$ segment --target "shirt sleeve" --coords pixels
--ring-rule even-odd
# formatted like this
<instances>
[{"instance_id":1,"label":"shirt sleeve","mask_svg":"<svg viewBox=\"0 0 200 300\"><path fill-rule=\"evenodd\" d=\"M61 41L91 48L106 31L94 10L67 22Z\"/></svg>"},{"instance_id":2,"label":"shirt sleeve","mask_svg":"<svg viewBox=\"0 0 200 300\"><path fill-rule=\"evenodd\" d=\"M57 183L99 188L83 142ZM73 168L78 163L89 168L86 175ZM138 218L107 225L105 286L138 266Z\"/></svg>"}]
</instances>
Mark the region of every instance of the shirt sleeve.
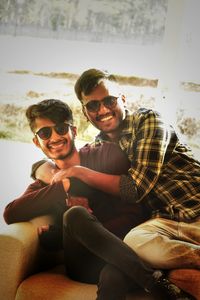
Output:
<instances>
[{"instance_id":1,"label":"shirt sleeve","mask_svg":"<svg viewBox=\"0 0 200 300\"><path fill-rule=\"evenodd\" d=\"M28 221L33 218L43 215L52 213L53 214L58 214L66 210L66 200L67 196L63 186L62 182L58 182L51 185L46 185L38 180L33 183L29 185L26 191L18 198L9 203L5 208L4 212L4 216L5 222L9 224L17 222Z\"/></svg>"},{"instance_id":2,"label":"shirt sleeve","mask_svg":"<svg viewBox=\"0 0 200 300\"><path fill-rule=\"evenodd\" d=\"M127 201L138 202L142 200L152 189L156 183L163 167L164 163L167 162L168 157L174 149L176 142L176 137L173 128L165 123L157 112L151 110L139 116L136 122L135 133L130 142L131 148L130 152L128 153L131 157L131 167L129 170L129 176L121 175L120 187L121 198Z\"/></svg>"},{"instance_id":3,"label":"shirt sleeve","mask_svg":"<svg viewBox=\"0 0 200 300\"><path fill-rule=\"evenodd\" d=\"M137 188L133 181L132 177L129 175L124 175L124 174L120 176L120 196L123 201L127 203L134 203L138 202Z\"/></svg>"}]
</instances>

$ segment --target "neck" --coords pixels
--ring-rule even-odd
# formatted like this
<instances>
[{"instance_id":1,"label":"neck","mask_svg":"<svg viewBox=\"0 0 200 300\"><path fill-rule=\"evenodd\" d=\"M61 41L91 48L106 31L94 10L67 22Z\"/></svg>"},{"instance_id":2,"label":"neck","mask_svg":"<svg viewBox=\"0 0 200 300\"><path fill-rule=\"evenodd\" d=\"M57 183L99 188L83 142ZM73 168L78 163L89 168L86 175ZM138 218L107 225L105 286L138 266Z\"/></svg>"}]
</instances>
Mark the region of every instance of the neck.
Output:
<instances>
[{"instance_id":1,"label":"neck","mask_svg":"<svg viewBox=\"0 0 200 300\"><path fill-rule=\"evenodd\" d=\"M107 137L110 142L118 143L119 139L119 132L109 132L111 133L106 133Z\"/></svg>"},{"instance_id":2,"label":"neck","mask_svg":"<svg viewBox=\"0 0 200 300\"><path fill-rule=\"evenodd\" d=\"M118 143L119 139L118 136L108 135L108 137L109 141L114 143Z\"/></svg>"},{"instance_id":3,"label":"neck","mask_svg":"<svg viewBox=\"0 0 200 300\"><path fill-rule=\"evenodd\" d=\"M80 157L79 153L77 149L74 149L73 153L69 156L64 159L58 159L54 160L54 161L56 165L59 169L65 169L71 167L75 165L80 165Z\"/></svg>"}]
</instances>

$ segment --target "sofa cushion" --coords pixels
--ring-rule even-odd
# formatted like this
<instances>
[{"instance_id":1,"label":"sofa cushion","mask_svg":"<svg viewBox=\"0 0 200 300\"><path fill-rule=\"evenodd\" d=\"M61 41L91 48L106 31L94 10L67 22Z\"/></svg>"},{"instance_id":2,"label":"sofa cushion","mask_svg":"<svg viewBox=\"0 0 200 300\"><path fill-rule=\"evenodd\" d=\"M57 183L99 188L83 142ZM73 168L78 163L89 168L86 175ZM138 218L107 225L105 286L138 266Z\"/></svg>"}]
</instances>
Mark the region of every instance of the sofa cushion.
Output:
<instances>
[{"instance_id":1,"label":"sofa cushion","mask_svg":"<svg viewBox=\"0 0 200 300\"><path fill-rule=\"evenodd\" d=\"M18 288L15 300L47 300L45 299L52 300L95 300L96 296L97 286L93 284L88 284L82 283L72 280L65 275L63 266L59 266L55 268L45 272L41 272L33 275L24 280ZM127 300L153 300L153 298L142 290L134 291L134 295L127 295Z\"/></svg>"},{"instance_id":2,"label":"sofa cushion","mask_svg":"<svg viewBox=\"0 0 200 300\"><path fill-rule=\"evenodd\" d=\"M16 296L16 300L25 300L29 299L34 300L46 300L44 299L53 300L75 300L82 299L93 300L96 293L96 286L91 284L86 284L74 281L70 279L64 275L64 269L61 267L50 270L50 271L46 272L41 272L33 275L24 280L19 287Z\"/></svg>"}]
</instances>

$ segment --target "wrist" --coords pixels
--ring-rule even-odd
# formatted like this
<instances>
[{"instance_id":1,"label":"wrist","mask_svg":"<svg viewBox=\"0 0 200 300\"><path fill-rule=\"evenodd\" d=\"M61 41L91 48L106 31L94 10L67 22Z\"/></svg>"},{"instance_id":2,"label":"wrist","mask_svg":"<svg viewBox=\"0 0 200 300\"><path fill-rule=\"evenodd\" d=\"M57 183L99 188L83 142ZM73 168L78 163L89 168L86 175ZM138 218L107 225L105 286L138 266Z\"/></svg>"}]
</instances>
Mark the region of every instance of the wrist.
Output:
<instances>
[{"instance_id":1,"label":"wrist","mask_svg":"<svg viewBox=\"0 0 200 300\"><path fill-rule=\"evenodd\" d=\"M85 180L88 175L88 169L84 167L83 168L82 166L77 168L73 171L75 171L73 175L73 177L74 177L80 180L85 181Z\"/></svg>"}]
</instances>

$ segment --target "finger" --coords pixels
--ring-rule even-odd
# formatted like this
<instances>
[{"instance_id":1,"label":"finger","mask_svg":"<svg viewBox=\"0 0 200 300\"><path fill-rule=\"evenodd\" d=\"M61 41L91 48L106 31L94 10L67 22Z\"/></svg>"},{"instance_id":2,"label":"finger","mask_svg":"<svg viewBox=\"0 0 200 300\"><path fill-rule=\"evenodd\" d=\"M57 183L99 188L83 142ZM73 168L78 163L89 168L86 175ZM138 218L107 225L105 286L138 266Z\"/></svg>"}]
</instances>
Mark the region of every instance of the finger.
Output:
<instances>
[{"instance_id":1,"label":"finger","mask_svg":"<svg viewBox=\"0 0 200 300\"><path fill-rule=\"evenodd\" d=\"M55 173L56 175L59 171L56 169L51 169L51 174L55 176Z\"/></svg>"},{"instance_id":2,"label":"finger","mask_svg":"<svg viewBox=\"0 0 200 300\"><path fill-rule=\"evenodd\" d=\"M89 213L91 213L92 215L93 211L89 206L88 209L87 209Z\"/></svg>"},{"instance_id":3,"label":"finger","mask_svg":"<svg viewBox=\"0 0 200 300\"><path fill-rule=\"evenodd\" d=\"M50 184L52 185L52 184L56 182L54 177L53 177Z\"/></svg>"},{"instance_id":4,"label":"finger","mask_svg":"<svg viewBox=\"0 0 200 300\"><path fill-rule=\"evenodd\" d=\"M40 227L38 227L38 233L39 235L43 233L44 232L48 231L49 229L49 225L44 225Z\"/></svg>"},{"instance_id":5,"label":"finger","mask_svg":"<svg viewBox=\"0 0 200 300\"><path fill-rule=\"evenodd\" d=\"M69 197L67 200L67 206L70 207L72 206L72 199Z\"/></svg>"},{"instance_id":6,"label":"finger","mask_svg":"<svg viewBox=\"0 0 200 300\"><path fill-rule=\"evenodd\" d=\"M55 174L52 179L52 183L58 182L59 181L59 177L58 174Z\"/></svg>"}]
</instances>

